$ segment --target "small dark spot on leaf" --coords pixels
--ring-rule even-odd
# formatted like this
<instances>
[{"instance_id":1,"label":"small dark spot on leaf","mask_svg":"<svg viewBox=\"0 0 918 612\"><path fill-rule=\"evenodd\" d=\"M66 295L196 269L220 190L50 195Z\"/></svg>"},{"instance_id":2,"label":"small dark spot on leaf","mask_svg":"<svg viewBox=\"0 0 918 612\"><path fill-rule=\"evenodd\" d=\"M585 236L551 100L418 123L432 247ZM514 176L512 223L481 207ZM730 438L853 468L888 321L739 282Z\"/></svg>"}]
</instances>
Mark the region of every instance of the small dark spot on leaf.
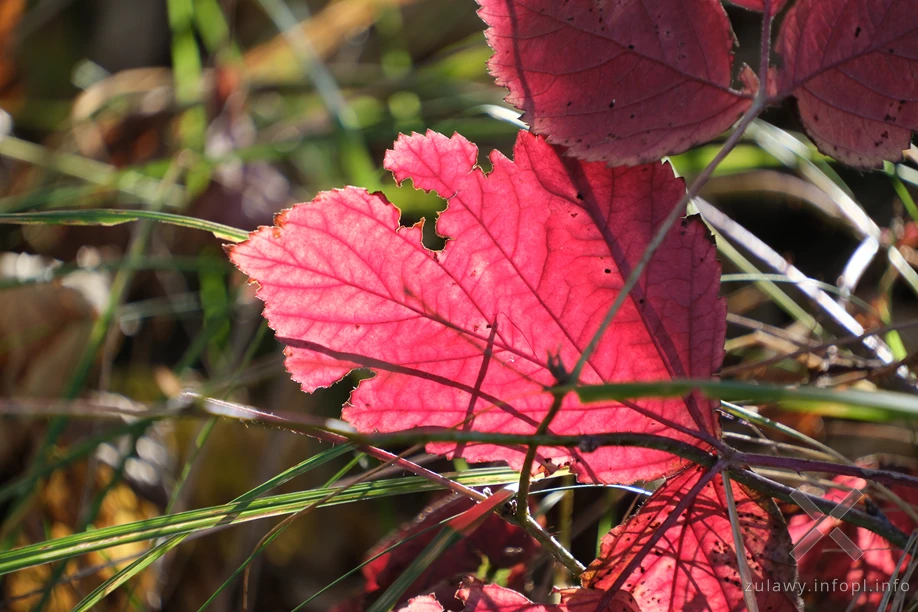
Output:
<instances>
[{"instance_id":1,"label":"small dark spot on leaf","mask_svg":"<svg viewBox=\"0 0 918 612\"><path fill-rule=\"evenodd\" d=\"M862 30L861 27L858 26L855 31L855 38L859 37L860 34Z\"/></svg>"},{"instance_id":2,"label":"small dark spot on leaf","mask_svg":"<svg viewBox=\"0 0 918 612\"><path fill-rule=\"evenodd\" d=\"M615 107L616 100L615 102L614 98L609 104L609 107L610 109Z\"/></svg>"},{"instance_id":3,"label":"small dark spot on leaf","mask_svg":"<svg viewBox=\"0 0 918 612\"><path fill-rule=\"evenodd\" d=\"M604 272L607 274L610 274L611 273L611 269L606 268L605 270L604 268Z\"/></svg>"},{"instance_id":4,"label":"small dark spot on leaf","mask_svg":"<svg viewBox=\"0 0 918 612\"><path fill-rule=\"evenodd\" d=\"M629 50L633 50L635 49L635 45L631 44L629 44L628 47Z\"/></svg>"}]
</instances>

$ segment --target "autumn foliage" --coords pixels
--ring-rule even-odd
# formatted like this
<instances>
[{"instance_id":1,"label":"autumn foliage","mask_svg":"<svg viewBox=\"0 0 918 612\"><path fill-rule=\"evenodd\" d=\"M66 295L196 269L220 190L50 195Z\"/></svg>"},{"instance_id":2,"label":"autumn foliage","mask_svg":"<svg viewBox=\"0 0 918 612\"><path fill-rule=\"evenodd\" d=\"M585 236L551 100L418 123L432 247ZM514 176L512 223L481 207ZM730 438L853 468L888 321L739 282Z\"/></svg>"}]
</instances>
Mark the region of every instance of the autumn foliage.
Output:
<instances>
[{"instance_id":1,"label":"autumn foliage","mask_svg":"<svg viewBox=\"0 0 918 612\"><path fill-rule=\"evenodd\" d=\"M851 166L869 169L900 158L918 124L918 55L918 0L744 0L735 4L764 12L765 32L780 24L758 72L733 63L734 34L720 0L478 0L494 54L488 67L532 131L520 131L511 159L493 152L490 173L480 170L477 147L460 135L403 134L386 155L385 166L398 180L437 194L449 203L435 225L447 246L434 252L422 245L422 228L399 226L399 211L382 196L352 187L326 192L283 213L228 252L233 262L257 284L267 320L286 348L286 368L306 392L329 386L359 367L374 372L353 393L342 417L363 434L435 428L487 434L547 434L586 436L629 432L659 436L710 452L721 443L715 402L696 392L681 398L583 402L573 393L558 394L558 385L715 378L722 363L727 306L718 294L720 270L711 233L698 215L671 222L686 209L686 186L660 158L705 143L768 106L793 98L803 126L819 150ZM667 478L637 512L603 538L600 554L580 577L581 588L563 590L558 604L537 604L507 587L458 580L459 574L473 574L480 554L495 562L488 543L525 536L495 516L461 544L448 563L435 563L405 594L401 610L426 611L461 608L472 611L739 610L747 606L744 585L797 580L788 528L772 498L663 450L630 446L540 446L527 467L527 446L443 441L426 444L429 452L476 462L504 461L514 468L546 472L568 467L582 482L623 484ZM365 570L369 597L391 584L402 560L387 554ZM798 610L802 602L794 592L754 590L759 610ZM866 571L891 572L895 563L879 553L846 570L852 581ZM607 329L604 318L637 268L643 271ZM599 332L601 336L576 381L565 378ZM498 567L511 567L532 552L527 538L520 559L498 560ZM661 239L645 262L641 260L659 232ZM738 556L734 528L744 543ZM406 549L420 554L423 540ZM425 514L422 524L443 512Z\"/></svg>"}]
</instances>

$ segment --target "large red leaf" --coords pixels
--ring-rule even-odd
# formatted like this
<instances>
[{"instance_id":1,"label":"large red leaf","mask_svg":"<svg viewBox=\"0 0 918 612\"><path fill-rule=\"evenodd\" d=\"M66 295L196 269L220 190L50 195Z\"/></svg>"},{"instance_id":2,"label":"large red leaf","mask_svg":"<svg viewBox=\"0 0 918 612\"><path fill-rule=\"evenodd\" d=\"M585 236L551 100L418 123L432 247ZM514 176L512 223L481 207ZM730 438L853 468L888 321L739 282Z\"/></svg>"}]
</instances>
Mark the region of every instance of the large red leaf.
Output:
<instances>
[{"instance_id":1,"label":"large red leaf","mask_svg":"<svg viewBox=\"0 0 918 612\"><path fill-rule=\"evenodd\" d=\"M624 582L622 589L633 597L638 609L644 612L706 611L719 612L745 609L742 581L737 569L737 560L722 479L718 476L705 485ZM775 585L790 585L796 581L796 569L789 554L790 539L780 512L771 500L751 492L735 482L732 487L748 565L760 610L787 611L800 609L794 592L769 590ZM677 505L700 480L704 473L703 468L691 467L662 485L635 515L603 538L600 555L581 577L585 589L569 599L569 605L577 602L579 597L594 597L590 591L610 589L635 556L676 509Z\"/></svg>"},{"instance_id":2,"label":"large red leaf","mask_svg":"<svg viewBox=\"0 0 918 612\"><path fill-rule=\"evenodd\" d=\"M785 64L777 73L777 85L781 94L796 95L801 119L807 132L822 151L850 165L861 167L880 167L884 160L899 160L910 145L911 134L918 127L918 0L798 0L786 15L776 47Z\"/></svg>"},{"instance_id":3,"label":"large red leaf","mask_svg":"<svg viewBox=\"0 0 918 612\"><path fill-rule=\"evenodd\" d=\"M734 36L720 0L563 0L479 0L481 18L490 26L485 35L495 52L488 66L498 82L511 90L506 100L525 112L524 118L535 132L548 136L551 142L568 146L572 154L586 160L604 160L614 164L633 164L657 160L666 155L681 152L712 139L731 126L750 105L758 81L747 67L742 70L743 91L731 89Z\"/></svg>"},{"instance_id":4,"label":"large red leaf","mask_svg":"<svg viewBox=\"0 0 918 612\"><path fill-rule=\"evenodd\" d=\"M886 589L897 590L898 585L886 586L904 553L880 536L868 530L830 519L826 519L818 526L825 536L798 561L802 583L807 586L804 596L808 604L822 608L833 605L858 611L877 610ZM907 534L918 528L918 524L896 505L884 501L882 509L891 522ZM793 541L798 542L816 524L806 513L790 517L789 530ZM836 528L846 535L864 554L854 561L828 534ZM893 486L892 490L914 508L918 506L918 490L904 486ZM866 490L866 480L848 476L837 476L834 481L843 487ZM847 490L833 489L826 494L827 498L840 501L846 496ZM900 580L909 562L906 557L899 575ZM847 608L856 597L857 601L855 607Z\"/></svg>"},{"instance_id":5,"label":"large red leaf","mask_svg":"<svg viewBox=\"0 0 918 612\"><path fill-rule=\"evenodd\" d=\"M667 163L611 169L604 164L579 162L531 134L521 131L512 161L496 152L491 155L494 170L487 176L475 167L477 148L460 136L427 135L401 136L385 162L400 182L411 177L416 187L437 192L450 203L436 224L439 233L450 238L444 250L432 253L421 245L421 227L398 228L399 212L382 197L354 188L324 193L277 216L276 226L255 231L247 242L230 248L231 259L257 282L268 321L287 348L287 368L307 392L334 383L354 368L371 367L376 377L359 383L343 416L362 432L394 432L425 426L457 427L484 432L533 434L553 401L545 389L557 380L547 364L553 354L569 367L575 363L658 227L685 191ZM708 230L693 218L671 230L582 374L585 383L712 376L722 361L726 306L718 296L719 266ZM718 434L711 402L697 397L583 405L570 393L549 431L580 435L622 431L652 433L690 442L699 428L710 437ZM570 464L583 480L624 482L656 478L683 465L676 457L646 449L605 447L589 453L563 448L540 448L541 463ZM524 450L490 445L437 443L427 449L476 461L505 460L519 468Z\"/></svg>"}]
</instances>

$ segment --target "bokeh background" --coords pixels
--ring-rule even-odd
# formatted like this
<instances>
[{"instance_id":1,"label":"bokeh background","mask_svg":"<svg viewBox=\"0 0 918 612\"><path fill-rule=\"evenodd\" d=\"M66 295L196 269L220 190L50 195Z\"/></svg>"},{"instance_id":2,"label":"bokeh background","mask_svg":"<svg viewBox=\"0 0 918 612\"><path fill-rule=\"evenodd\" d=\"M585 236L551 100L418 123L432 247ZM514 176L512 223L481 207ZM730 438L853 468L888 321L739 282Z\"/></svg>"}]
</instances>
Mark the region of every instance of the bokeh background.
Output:
<instances>
[{"instance_id":1,"label":"bokeh background","mask_svg":"<svg viewBox=\"0 0 918 612\"><path fill-rule=\"evenodd\" d=\"M490 54L471 0L0 0L0 213L108 207L177 213L245 229L271 223L273 213L325 190L350 184L382 191L401 208L405 225L426 217L425 238L433 249L443 244L433 225L443 201L407 187L399 190L381 166L384 152L401 131L460 132L486 152L496 148L510 155L517 119L485 69ZM280 348L264 325L251 288L226 260L221 241L205 232L149 222L106 227L0 226L0 549L229 501L329 446L286 431L207 418L170 419L149 423L91 417L100 406L161 406L186 389L266 409L337 418L353 379L312 397L301 393L284 372ZM702 195L759 237L776 256L836 290L830 294L866 328L911 322L916 314L915 251L914 160L868 175L840 168L806 147L791 105L766 112L765 122L728 158ZM722 244L725 272L754 275L723 284L732 316L727 364L739 379L895 387L874 355L815 350L785 361L764 361L819 342L822 328L841 335L845 331L806 296L760 275L780 272L763 263L761 249L727 234ZM352 569L379 539L433 500L430 492L363 501L305 513L252 562L246 595L251 610L291 610ZM221 587L279 518L198 533L101 604L99 610L196 610L216 592L212 610L239 610L243 580ZM0 610L68 610L148 546L136 543L0 577ZM770 413L854 457L877 452L895 455L898 463L914 458L915 431L908 425L863 420L829 405L821 411ZM546 525L570 542L579 558L592 560L597 540L634 500L627 492L579 489L543 497ZM853 201L881 231L876 256L844 291L837 287L864 238L820 175ZM278 489L295 492L323 486L345 466L357 473L371 465L366 458L349 466L353 453L314 470ZM757 65L757 16L729 9L740 43L737 61ZM302 609L327 610L362 590L359 573L343 579ZM718 150L717 142L673 159L677 170L690 180ZM897 359L908 359L915 345L915 327L884 334ZM527 577L529 591L546 595L555 574L546 563ZM78 398L85 402L84 416L63 420L39 415L73 409ZM442 471L463 470L466 466L420 456L418 460ZM882 254L892 245L907 263L896 268ZM792 140L768 145L769 124ZM802 143L807 154L795 157L788 142Z\"/></svg>"}]
</instances>

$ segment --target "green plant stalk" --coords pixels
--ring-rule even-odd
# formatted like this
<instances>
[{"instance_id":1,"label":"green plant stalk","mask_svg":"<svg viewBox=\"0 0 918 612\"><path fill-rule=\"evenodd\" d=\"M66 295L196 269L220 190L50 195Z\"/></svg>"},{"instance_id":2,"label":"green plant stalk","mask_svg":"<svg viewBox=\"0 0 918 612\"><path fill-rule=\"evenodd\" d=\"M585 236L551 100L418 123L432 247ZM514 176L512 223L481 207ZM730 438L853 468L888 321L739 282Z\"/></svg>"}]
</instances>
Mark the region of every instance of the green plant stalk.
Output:
<instances>
[{"instance_id":1,"label":"green plant stalk","mask_svg":"<svg viewBox=\"0 0 918 612\"><path fill-rule=\"evenodd\" d=\"M88 380L93 366L108 337L113 320L126 295L135 274L129 266L117 272L112 284L105 309L94 323L87 344L63 394L65 399L70 400L78 396ZM128 246L126 258L129 262L140 260L147 248L155 226L151 221L145 221L136 230ZM47 461L50 450L64 430L68 422L67 417L58 417L51 420L37 455L36 464L39 468ZM165 202L167 191L179 178L182 168L173 162L158 187L153 199L154 212L158 212ZM50 601L53 585L59 580L65 569L64 565L59 565L53 570L48 588L35 608L35 612L41 612ZM92 506L82 522L87 525L93 521L102 501L102 497L120 476L126 457L114 477L101 495L96 495ZM19 499L14 507L24 507L31 502L27 496ZM4 525L4 529L9 529L9 537L13 536L16 526ZM15 509L12 516L19 516ZM38 482L33 476L31 482Z\"/></svg>"},{"instance_id":2,"label":"green plant stalk","mask_svg":"<svg viewBox=\"0 0 918 612\"><path fill-rule=\"evenodd\" d=\"M388 612L400 599L403 594L420 575L446 550L452 546L462 538L462 534L446 525L437 535L386 590L367 610L367 612Z\"/></svg>"},{"instance_id":3,"label":"green plant stalk","mask_svg":"<svg viewBox=\"0 0 918 612\"><path fill-rule=\"evenodd\" d=\"M289 516L269 532L247 558L243 562L199 608L198 612L203 612L233 582L272 542L286 530L295 518L302 514L298 513ZM357 453L354 458L343 467L331 478L325 484L322 488L329 488L362 460L366 455L362 453ZM322 503L318 502L302 511L304 512ZM394 549L403 542L399 542L388 549ZM327 496L321 501L329 501L331 497Z\"/></svg>"},{"instance_id":4,"label":"green plant stalk","mask_svg":"<svg viewBox=\"0 0 918 612\"><path fill-rule=\"evenodd\" d=\"M102 347L115 314L125 295L134 271L124 267L116 276L112 285L107 306L93 325L87 345L63 394L65 399L74 399L80 392L88 377L99 351ZM37 461L30 469L30 475L26 489L32 490L37 479L34 475L48 459L48 452L63 431L68 421L64 415L52 419L37 455ZM144 250L152 228L151 224L145 224L132 242L129 251L128 260L138 259ZM11 548L15 526L8 523L3 526L4 537L3 548ZM19 509L28 504L31 492L17 500L11 513L14 517L19 515Z\"/></svg>"},{"instance_id":5,"label":"green plant stalk","mask_svg":"<svg viewBox=\"0 0 918 612\"><path fill-rule=\"evenodd\" d=\"M379 558L393 551L402 545L433 530L443 526L461 514L462 513L443 519L438 523L410 535L370 557L341 576L321 589L297 606L290 612L297 612L310 603L329 589L333 587L348 577L359 571L364 567Z\"/></svg>"},{"instance_id":6,"label":"green plant stalk","mask_svg":"<svg viewBox=\"0 0 918 612\"><path fill-rule=\"evenodd\" d=\"M20 213L0 214L0 223L8 224L73 225L112 226L146 219L158 222L209 232L218 238L236 243L247 240L249 232L218 223L181 215L151 210L87 209L85 210L66 210L31 213Z\"/></svg>"},{"instance_id":7,"label":"green plant stalk","mask_svg":"<svg viewBox=\"0 0 918 612\"><path fill-rule=\"evenodd\" d=\"M517 499L517 519L522 522L529 518L528 500L530 487L532 464L538 449L538 444L530 443L527 450L521 469ZM552 404L545 416L540 423L535 434L540 437L546 433L550 424L562 405L563 399L566 394L562 393L555 393Z\"/></svg>"},{"instance_id":8,"label":"green plant stalk","mask_svg":"<svg viewBox=\"0 0 918 612\"><path fill-rule=\"evenodd\" d=\"M780 432L794 439L809 445L840 462L850 466L856 466L856 463L830 447L792 428L739 406L725 402L721 402L723 409L733 415L756 424L764 426ZM918 524L918 511L907 502L884 485L876 482L870 482L869 486L876 489L878 494L892 502L914 521Z\"/></svg>"},{"instance_id":9,"label":"green plant stalk","mask_svg":"<svg viewBox=\"0 0 918 612\"><path fill-rule=\"evenodd\" d=\"M328 494L328 490L309 490L305 491L250 499L123 524L70 535L48 542L43 542L0 552L0 576L33 566L57 561L119 545L222 527L270 517L294 513ZM410 476L356 485L323 506L341 505L369 499L431 491L442 490L443 486L421 477ZM456 480L478 486L498 486L516 482L516 473L507 469L500 470L487 469L455 476Z\"/></svg>"},{"instance_id":10,"label":"green plant stalk","mask_svg":"<svg viewBox=\"0 0 918 612\"><path fill-rule=\"evenodd\" d=\"M150 551L139 558L95 589L88 595L74 608L72 612L89 612L105 598L120 587L133 576L147 568L177 546L186 538L183 534L172 537L156 546Z\"/></svg>"},{"instance_id":11,"label":"green plant stalk","mask_svg":"<svg viewBox=\"0 0 918 612\"><path fill-rule=\"evenodd\" d=\"M114 591L139 572L144 570L155 561L183 542L190 534L186 533L173 536L164 542L159 544L126 567L104 582L78 604L77 610L88 610ZM314 456L266 483L236 499L234 502L239 502L256 497L264 490L266 485L279 486L286 479L292 478L291 469L298 475L325 463L351 449L347 444ZM59 581L59 576L51 582L52 586ZM47 589L46 594L52 591Z\"/></svg>"},{"instance_id":12,"label":"green plant stalk","mask_svg":"<svg viewBox=\"0 0 918 612\"><path fill-rule=\"evenodd\" d=\"M885 172L889 177L895 191L909 215L914 222L918 223L918 207L904 183L897 173L897 166L889 162L885 162L884 167Z\"/></svg>"},{"instance_id":13,"label":"green plant stalk","mask_svg":"<svg viewBox=\"0 0 918 612\"><path fill-rule=\"evenodd\" d=\"M794 319L818 335L822 335L824 331L814 317L798 304L772 280L764 279L755 282L756 286L778 306ZM717 250L730 261L750 275L759 275L764 276L755 265L718 232L714 231Z\"/></svg>"}]
</instances>

